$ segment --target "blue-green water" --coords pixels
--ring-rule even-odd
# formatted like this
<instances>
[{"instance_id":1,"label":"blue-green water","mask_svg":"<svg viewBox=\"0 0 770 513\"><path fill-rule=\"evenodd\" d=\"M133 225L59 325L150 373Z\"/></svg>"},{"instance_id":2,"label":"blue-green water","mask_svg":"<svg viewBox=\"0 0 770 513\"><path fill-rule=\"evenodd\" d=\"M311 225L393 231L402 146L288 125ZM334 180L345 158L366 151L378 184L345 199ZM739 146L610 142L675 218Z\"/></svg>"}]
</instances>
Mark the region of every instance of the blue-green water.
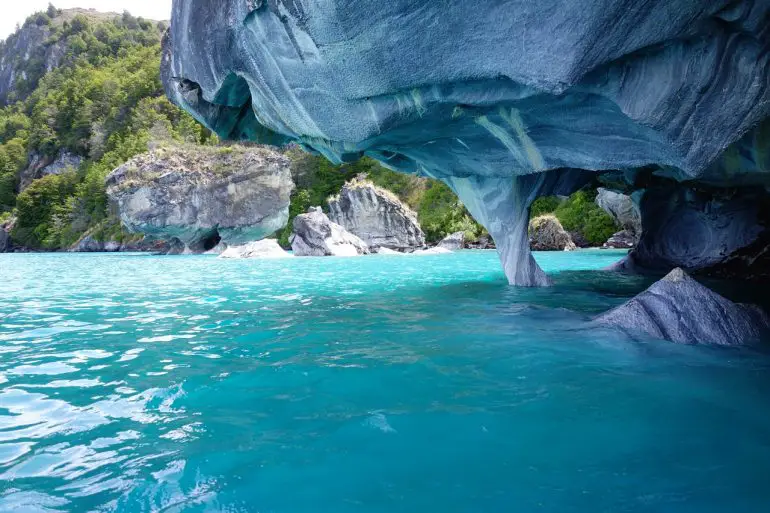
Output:
<instances>
[{"instance_id":1,"label":"blue-green water","mask_svg":"<svg viewBox=\"0 0 770 513\"><path fill-rule=\"evenodd\" d=\"M591 328L584 321L639 291L645 282L608 273L572 271L598 269L618 259L617 251L537 254L540 264L556 278L557 286L543 291L508 288L493 251L424 257L376 256L355 259L221 260L210 257L157 257L142 255L0 255L0 511L202 511L298 513L393 512L609 512L770 512L770 359L760 352L682 346Z\"/></svg>"}]
</instances>

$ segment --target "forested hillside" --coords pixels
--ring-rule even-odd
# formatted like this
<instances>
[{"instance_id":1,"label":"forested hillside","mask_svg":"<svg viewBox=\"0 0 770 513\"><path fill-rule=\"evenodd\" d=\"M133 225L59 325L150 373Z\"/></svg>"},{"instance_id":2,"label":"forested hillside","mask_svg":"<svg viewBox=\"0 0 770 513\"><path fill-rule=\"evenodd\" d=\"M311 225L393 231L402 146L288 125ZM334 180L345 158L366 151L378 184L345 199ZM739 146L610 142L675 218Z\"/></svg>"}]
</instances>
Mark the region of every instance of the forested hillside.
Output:
<instances>
[{"instance_id":1,"label":"forested hillside","mask_svg":"<svg viewBox=\"0 0 770 513\"><path fill-rule=\"evenodd\" d=\"M153 145L181 143L216 144L217 138L165 98L160 81L160 41L167 24L138 18L128 14L108 14L79 9L61 11L50 5L47 11L33 15L0 46L0 224L13 217L12 236L15 244L35 249L67 249L86 233L98 240L122 239L125 235L109 208L103 180L111 170ZM326 198L338 192L345 181L364 172L377 184L395 192L415 210L430 243L454 231L464 230L472 239L483 232L448 187L434 180L407 176L384 169L371 159L336 167L322 158L290 148L297 185L291 207L292 216L304 211L311 205L325 205ZM613 232L612 221L582 200L578 210L588 208L594 213L594 232L588 238L593 242L600 242ZM575 229L588 217L573 209L568 214ZM288 228L276 235L286 244L289 233ZM554 208L559 204L548 199L539 205Z\"/></svg>"}]
</instances>

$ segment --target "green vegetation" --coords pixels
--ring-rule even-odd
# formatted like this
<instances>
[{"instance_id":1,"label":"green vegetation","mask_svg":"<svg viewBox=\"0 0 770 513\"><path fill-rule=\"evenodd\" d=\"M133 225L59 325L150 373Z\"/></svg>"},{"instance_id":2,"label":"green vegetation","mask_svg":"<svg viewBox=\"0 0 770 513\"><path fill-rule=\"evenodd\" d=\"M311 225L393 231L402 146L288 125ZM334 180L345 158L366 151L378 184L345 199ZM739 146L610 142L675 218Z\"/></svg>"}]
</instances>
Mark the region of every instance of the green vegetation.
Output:
<instances>
[{"instance_id":1,"label":"green vegetation","mask_svg":"<svg viewBox=\"0 0 770 513\"><path fill-rule=\"evenodd\" d=\"M21 56L14 56L18 78L5 106L0 111L0 213L14 210L18 218L12 235L18 243L29 247L50 249L70 246L86 232L106 233L103 227L119 225L110 218L103 180L109 172L130 158L147 150L150 143L165 140L206 144L214 138L190 116L171 104L164 96L159 74L161 26L126 13L119 17L83 14L49 7L48 11L31 16L24 25L46 28L44 41L33 46L30 58L24 62ZM20 175L28 165L28 154L50 161L64 151L81 156L84 160L79 169L34 181L30 187L19 194ZM59 66L46 73L46 56L57 52L63 56ZM0 55L12 48L15 39L23 36L18 32L0 45Z\"/></svg>"},{"instance_id":2,"label":"green vegetation","mask_svg":"<svg viewBox=\"0 0 770 513\"><path fill-rule=\"evenodd\" d=\"M564 228L569 232L576 232L580 234L592 245L601 245L619 229L611 217L595 203L596 189L584 189L574 193L562 202L555 196L538 198L533 204L531 209L532 217L548 214L553 214L558 218Z\"/></svg>"},{"instance_id":3,"label":"green vegetation","mask_svg":"<svg viewBox=\"0 0 770 513\"><path fill-rule=\"evenodd\" d=\"M485 231L482 227L476 223L454 193L443 183L432 179L422 178L393 171L385 168L372 159L365 157L356 162L335 166L322 157L308 154L298 149L291 149L289 155L293 162L293 172L297 186L292 196L290 207L290 219L287 227L278 233L279 243L287 248L293 219L299 214L306 212L309 207L318 205L328 211L327 198L337 194L345 183L363 173L374 184L392 192L417 213L418 219L430 243L438 242L448 234L458 231L465 231L468 238L474 240Z\"/></svg>"}]
</instances>

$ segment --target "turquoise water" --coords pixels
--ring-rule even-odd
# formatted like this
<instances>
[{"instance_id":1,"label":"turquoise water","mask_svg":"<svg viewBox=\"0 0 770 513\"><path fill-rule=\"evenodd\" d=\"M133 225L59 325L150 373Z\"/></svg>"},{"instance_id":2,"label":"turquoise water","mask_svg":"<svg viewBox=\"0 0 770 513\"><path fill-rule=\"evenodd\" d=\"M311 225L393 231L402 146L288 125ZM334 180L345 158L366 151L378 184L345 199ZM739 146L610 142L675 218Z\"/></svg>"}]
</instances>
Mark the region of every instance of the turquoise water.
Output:
<instances>
[{"instance_id":1,"label":"turquoise water","mask_svg":"<svg viewBox=\"0 0 770 513\"><path fill-rule=\"evenodd\" d=\"M0 254L0 511L86 512L204 511L294 513L399 512L609 512L770 512L770 359L762 352L681 346L592 328L585 321L644 288L645 281L596 271L619 258L620 252L541 253L536 258L558 283L552 289L519 290L507 286L493 251L420 257L378 256L354 259L299 259L276 261L230 261L207 257L158 257L143 255Z\"/></svg>"}]
</instances>

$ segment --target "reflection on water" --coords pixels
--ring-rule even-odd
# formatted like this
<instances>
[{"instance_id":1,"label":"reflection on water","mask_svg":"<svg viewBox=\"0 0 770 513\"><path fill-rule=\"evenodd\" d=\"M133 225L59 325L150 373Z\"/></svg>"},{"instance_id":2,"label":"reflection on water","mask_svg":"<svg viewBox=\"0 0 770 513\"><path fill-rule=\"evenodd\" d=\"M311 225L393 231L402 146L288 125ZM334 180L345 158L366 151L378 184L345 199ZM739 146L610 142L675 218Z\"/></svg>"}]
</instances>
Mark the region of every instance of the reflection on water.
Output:
<instances>
[{"instance_id":1,"label":"reflection on water","mask_svg":"<svg viewBox=\"0 0 770 513\"><path fill-rule=\"evenodd\" d=\"M619 258L617 251L539 254L537 258L558 284L552 289L520 290L506 286L494 252L469 252L425 257L376 256L356 259L295 259L276 261L228 261L207 257L165 257L114 255L0 255L3 289L0 299L0 511L267 511L271 512L514 511L579 512L764 512L770 500L765 478L770 468L770 358L759 352L679 346L588 327L585 321L646 287L648 281L595 271Z\"/></svg>"}]
</instances>

